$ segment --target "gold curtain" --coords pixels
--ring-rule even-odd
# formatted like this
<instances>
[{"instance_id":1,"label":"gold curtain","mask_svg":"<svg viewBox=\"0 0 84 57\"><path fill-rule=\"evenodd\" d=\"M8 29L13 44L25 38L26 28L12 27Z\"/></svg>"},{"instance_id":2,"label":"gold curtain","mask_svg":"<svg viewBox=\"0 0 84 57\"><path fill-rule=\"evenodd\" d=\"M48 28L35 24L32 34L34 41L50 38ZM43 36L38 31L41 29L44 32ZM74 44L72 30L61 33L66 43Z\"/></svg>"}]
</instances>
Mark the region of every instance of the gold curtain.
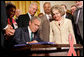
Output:
<instances>
[{"instance_id":1,"label":"gold curtain","mask_svg":"<svg viewBox=\"0 0 84 57\"><path fill-rule=\"evenodd\" d=\"M36 2L38 5L38 9L35 15L35 16L39 16L38 15L40 12L40 1L5 1L5 3L9 3L7 2L13 3L16 7L16 9L20 9L22 11L22 15L23 14L27 13L29 9L28 9L30 4L33 2Z\"/></svg>"}]
</instances>

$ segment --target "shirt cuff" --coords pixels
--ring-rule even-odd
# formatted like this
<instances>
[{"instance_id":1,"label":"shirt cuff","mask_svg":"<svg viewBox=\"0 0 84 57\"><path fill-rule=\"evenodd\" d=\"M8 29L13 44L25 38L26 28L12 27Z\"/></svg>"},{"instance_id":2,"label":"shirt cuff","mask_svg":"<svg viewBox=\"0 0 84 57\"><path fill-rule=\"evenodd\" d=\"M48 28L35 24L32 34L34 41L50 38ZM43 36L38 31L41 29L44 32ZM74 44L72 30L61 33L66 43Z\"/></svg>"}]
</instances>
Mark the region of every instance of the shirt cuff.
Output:
<instances>
[{"instance_id":1,"label":"shirt cuff","mask_svg":"<svg viewBox=\"0 0 84 57\"><path fill-rule=\"evenodd\" d=\"M4 29L5 31L8 27L8 24Z\"/></svg>"},{"instance_id":2,"label":"shirt cuff","mask_svg":"<svg viewBox=\"0 0 84 57\"><path fill-rule=\"evenodd\" d=\"M26 44L29 44L29 42L26 42Z\"/></svg>"}]
</instances>

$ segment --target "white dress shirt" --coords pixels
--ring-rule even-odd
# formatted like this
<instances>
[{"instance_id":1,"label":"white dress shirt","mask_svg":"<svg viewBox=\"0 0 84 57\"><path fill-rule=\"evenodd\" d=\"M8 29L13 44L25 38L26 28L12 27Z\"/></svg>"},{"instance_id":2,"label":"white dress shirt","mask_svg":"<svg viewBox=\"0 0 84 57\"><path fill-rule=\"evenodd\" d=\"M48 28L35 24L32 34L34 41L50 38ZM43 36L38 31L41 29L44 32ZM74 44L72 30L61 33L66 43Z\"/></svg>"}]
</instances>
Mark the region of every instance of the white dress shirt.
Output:
<instances>
[{"instance_id":1,"label":"white dress shirt","mask_svg":"<svg viewBox=\"0 0 84 57\"><path fill-rule=\"evenodd\" d=\"M29 18L31 19L31 15L28 11Z\"/></svg>"},{"instance_id":2,"label":"white dress shirt","mask_svg":"<svg viewBox=\"0 0 84 57\"><path fill-rule=\"evenodd\" d=\"M31 40L31 34L32 32L29 26L28 25L29 37ZM34 39L34 35L33 33L33 37Z\"/></svg>"},{"instance_id":3,"label":"white dress shirt","mask_svg":"<svg viewBox=\"0 0 84 57\"><path fill-rule=\"evenodd\" d=\"M45 14L47 18L49 21L50 17L52 18L51 14L48 15L48 14ZM50 17L49 16L50 16Z\"/></svg>"},{"instance_id":4,"label":"white dress shirt","mask_svg":"<svg viewBox=\"0 0 84 57\"><path fill-rule=\"evenodd\" d=\"M8 24L4 29L5 31L8 27Z\"/></svg>"}]
</instances>

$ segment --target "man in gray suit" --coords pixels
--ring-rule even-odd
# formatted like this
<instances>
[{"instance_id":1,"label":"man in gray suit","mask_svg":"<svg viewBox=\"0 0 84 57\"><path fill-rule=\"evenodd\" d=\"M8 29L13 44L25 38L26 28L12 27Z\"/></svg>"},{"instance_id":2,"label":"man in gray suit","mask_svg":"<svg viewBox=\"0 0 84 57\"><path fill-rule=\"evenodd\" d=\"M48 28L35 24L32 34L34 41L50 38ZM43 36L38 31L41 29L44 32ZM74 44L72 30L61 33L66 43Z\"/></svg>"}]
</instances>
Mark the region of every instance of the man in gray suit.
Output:
<instances>
[{"instance_id":1,"label":"man in gray suit","mask_svg":"<svg viewBox=\"0 0 84 57\"><path fill-rule=\"evenodd\" d=\"M43 6L45 14L45 16L44 14L41 18L41 25L39 30L40 34L40 38L44 41L49 41L49 37L50 29L50 20L52 19L50 11L51 10L51 6L50 2L45 2Z\"/></svg>"},{"instance_id":2,"label":"man in gray suit","mask_svg":"<svg viewBox=\"0 0 84 57\"><path fill-rule=\"evenodd\" d=\"M76 1L77 8L79 8L75 11L74 15L75 25L77 30L75 32L77 33L76 36L78 35L79 37L80 35L83 41L83 1ZM80 42L82 41L78 40L76 41L80 41ZM82 42L81 44L83 44Z\"/></svg>"},{"instance_id":3,"label":"man in gray suit","mask_svg":"<svg viewBox=\"0 0 84 57\"><path fill-rule=\"evenodd\" d=\"M76 39L78 44L82 44L83 46L83 1L76 1L76 5L78 9L75 11L74 15L75 23L75 27L74 25L75 29L75 33ZM81 50L81 56L83 56L83 50Z\"/></svg>"}]
</instances>

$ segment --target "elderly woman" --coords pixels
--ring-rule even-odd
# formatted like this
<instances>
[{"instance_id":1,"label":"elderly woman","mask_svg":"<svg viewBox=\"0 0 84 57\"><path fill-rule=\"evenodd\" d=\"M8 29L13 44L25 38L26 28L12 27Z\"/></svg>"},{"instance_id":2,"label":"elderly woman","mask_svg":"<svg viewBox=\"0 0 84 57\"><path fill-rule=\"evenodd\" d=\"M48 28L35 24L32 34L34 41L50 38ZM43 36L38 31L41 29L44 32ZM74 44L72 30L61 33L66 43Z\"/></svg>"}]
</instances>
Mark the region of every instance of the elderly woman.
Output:
<instances>
[{"instance_id":1,"label":"elderly woman","mask_svg":"<svg viewBox=\"0 0 84 57\"><path fill-rule=\"evenodd\" d=\"M51 8L51 13L54 20L54 22L53 20L50 24L50 42L55 42L57 44L69 44L69 39L68 41L69 34L73 34L72 35L74 39L74 44L76 44L76 42L73 30L72 23L70 19L63 18L63 16L65 13L64 9L60 6L58 5L56 5Z\"/></svg>"}]
</instances>

